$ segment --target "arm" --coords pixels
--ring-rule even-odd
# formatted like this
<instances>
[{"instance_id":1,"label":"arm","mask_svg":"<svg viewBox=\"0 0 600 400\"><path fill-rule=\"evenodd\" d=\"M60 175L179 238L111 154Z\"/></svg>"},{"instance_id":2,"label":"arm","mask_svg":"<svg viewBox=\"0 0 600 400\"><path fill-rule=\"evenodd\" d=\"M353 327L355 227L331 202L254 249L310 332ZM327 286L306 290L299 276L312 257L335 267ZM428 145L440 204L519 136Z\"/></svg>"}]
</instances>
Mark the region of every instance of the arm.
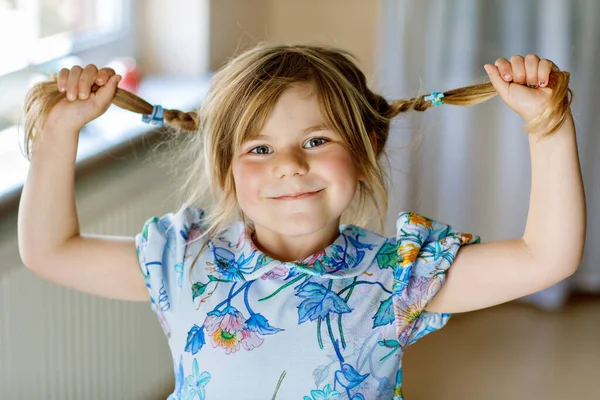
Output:
<instances>
[{"instance_id":1,"label":"arm","mask_svg":"<svg viewBox=\"0 0 600 400\"><path fill-rule=\"evenodd\" d=\"M448 274L446 282L426 308L429 311L454 313L486 308L537 292L553 285L571 275L578 267L582 257L585 240L586 222L586 211L585 198L579 162L573 119L570 113L562 126L554 135L541 139L539 134L531 133L529 139L532 168L532 181L529 211L524 234L518 239L471 245L461 248Z\"/></svg>"},{"instance_id":2,"label":"arm","mask_svg":"<svg viewBox=\"0 0 600 400\"><path fill-rule=\"evenodd\" d=\"M19 253L24 264L38 275L52 282L95 295L128 300L149 300L144 279L137 260L134 239L96 236L81 236L75 201L74 185L75 165L79 130L66 127L58 119L48 121L34 143L29 172L21 196L18 214L18 237Z\"/></svg>"}]
</instances>

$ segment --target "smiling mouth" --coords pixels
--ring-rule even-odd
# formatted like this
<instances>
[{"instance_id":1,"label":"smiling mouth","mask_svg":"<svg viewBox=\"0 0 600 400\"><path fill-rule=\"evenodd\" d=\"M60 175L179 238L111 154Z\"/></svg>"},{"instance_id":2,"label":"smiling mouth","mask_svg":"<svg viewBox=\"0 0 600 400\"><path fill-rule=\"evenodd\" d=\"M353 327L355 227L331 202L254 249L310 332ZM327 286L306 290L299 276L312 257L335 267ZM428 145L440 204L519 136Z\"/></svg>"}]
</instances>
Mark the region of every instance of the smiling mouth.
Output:
<instances>
[{"instance_id":1,"label":"smiling mouth","mask_svg":"<svg viewBox=\"0 0 600 400\"><path fill-rule=\"evenodd\" d=\"M306 192L293 195L285 196L275 197L272 199L279 200L290 200L301 199L310 197L314 196L324 190L325 189L322 189L317 191L311 192Z\"/></svg>"}]
</instances>

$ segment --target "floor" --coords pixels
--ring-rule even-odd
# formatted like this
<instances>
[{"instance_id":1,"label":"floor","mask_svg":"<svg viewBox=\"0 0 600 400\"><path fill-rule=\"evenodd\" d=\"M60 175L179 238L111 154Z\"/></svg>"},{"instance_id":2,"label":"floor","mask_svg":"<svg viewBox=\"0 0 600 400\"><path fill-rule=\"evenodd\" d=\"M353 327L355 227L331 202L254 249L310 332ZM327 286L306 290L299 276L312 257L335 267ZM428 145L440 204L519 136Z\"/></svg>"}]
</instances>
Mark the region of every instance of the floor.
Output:
<instances>
[{"instance_id":1,"label":"floor","mask_svg":"<svg viewBox=\"0 0 600 400\"><path fill-rule=\"evenodd\" d=\"M527 304L510 303L470 313L454 315L444 328L425 337L408 349L403 359L404 393L408 400L462 400L477 399L492 400L541 399L545 400L586 399L600 400L600 296L582 296L572 299L563 311L546 312Z\"/></svg>"}]
</instances>

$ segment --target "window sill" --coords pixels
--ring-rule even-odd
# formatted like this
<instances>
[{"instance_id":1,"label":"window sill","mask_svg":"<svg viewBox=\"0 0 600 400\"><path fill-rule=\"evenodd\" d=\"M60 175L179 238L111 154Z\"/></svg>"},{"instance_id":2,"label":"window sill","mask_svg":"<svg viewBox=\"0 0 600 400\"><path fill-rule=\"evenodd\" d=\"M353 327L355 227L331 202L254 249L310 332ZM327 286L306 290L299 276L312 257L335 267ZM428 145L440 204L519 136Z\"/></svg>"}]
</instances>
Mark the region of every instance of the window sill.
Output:
<instances>
[{"instance_id":1,"label":"window sill","mask_svg":"<svg viewBox=\"0 0 600 400\"><path fill-rule=\"evenodd\" d=\"M133 145L157 133L156 127L141 122L141 115L124 110L112 105L104 115L86 125L80 134L76 162L76 172L97 167L107 161L113 160L116 154L130 151ZM28 172L29 162L22 153L23 125L10 127L0 132L0 216L17 211L20 197ZM194 110L200 105L208 91L211 74L199 78L181 77L148 77L141 82L138 95L152 104L159 104L166 108L185 111Z\"/></svg>"}]
</instances>

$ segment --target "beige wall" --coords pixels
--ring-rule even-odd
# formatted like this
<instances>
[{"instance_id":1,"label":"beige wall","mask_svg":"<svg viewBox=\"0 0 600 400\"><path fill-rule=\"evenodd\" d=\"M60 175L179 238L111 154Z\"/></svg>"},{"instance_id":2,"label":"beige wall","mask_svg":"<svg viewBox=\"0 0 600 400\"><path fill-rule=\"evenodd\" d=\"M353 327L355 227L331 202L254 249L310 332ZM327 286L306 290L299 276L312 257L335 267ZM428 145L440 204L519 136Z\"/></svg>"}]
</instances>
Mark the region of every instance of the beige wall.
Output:
<instances>
[{"instance_id":1,"label":"beige wall","mask_svg":"<svg viewBox=\"0 0 600 400\"><path fill-rule=\"evenodd\" d=\"M151 75L174 74L184 76L199 76L205 74L209 67L209 9L210 3L206 0L172 0L167 3L163 0L135 0L134 5L137 16L138 29L137 34L138 50L137 59L145 74Z\"/></svg>"},{"instance_id":2,"label":"beige wall","mask_svg":"<svg viewBox=\"0 0 600 400\"><path fill-rule=\"evenodd\" d=\"M145 74L172 74L198 76L209 70L214 70L241 51L262 40L277 43L329 44L346 49L356 56L359 64L371 84L377 72L374 68L377 46L378 19L382 0L171 0L166 8L164 0L137 0L135 4L137 15L139 48L137 58Z\"/></svg>"},{"instance_id":3,"label":"beige wall","mask_svg":"<svg viewBox=\"0 0 600 400\"><path fill-rule=\"evenodd\" d=\"M209 51L209 65L211 70L215 70L230 58L236 54L238 48L243 50L252 44L265 39L265 32L268 25L268 9L270 5L270 0L210 0L209 30L210 34Z\"/></svg>"},{"instance_id":4,"label":"beige wall","mask_svg":"<svg viewBox=\"0 0 600 400\"><path fill-rule=\"evenodd\" d=\"M379 20L380 0L210 0L210 68L215 69L238 51L244 49L262 39L277 43L290 43L294 42L308 43L329 44L341 47L351 52L357 57L359 65L367 77L368 81L372 82L376 74L375 66L377 31Z\"/></svg>"}]
</instances>

